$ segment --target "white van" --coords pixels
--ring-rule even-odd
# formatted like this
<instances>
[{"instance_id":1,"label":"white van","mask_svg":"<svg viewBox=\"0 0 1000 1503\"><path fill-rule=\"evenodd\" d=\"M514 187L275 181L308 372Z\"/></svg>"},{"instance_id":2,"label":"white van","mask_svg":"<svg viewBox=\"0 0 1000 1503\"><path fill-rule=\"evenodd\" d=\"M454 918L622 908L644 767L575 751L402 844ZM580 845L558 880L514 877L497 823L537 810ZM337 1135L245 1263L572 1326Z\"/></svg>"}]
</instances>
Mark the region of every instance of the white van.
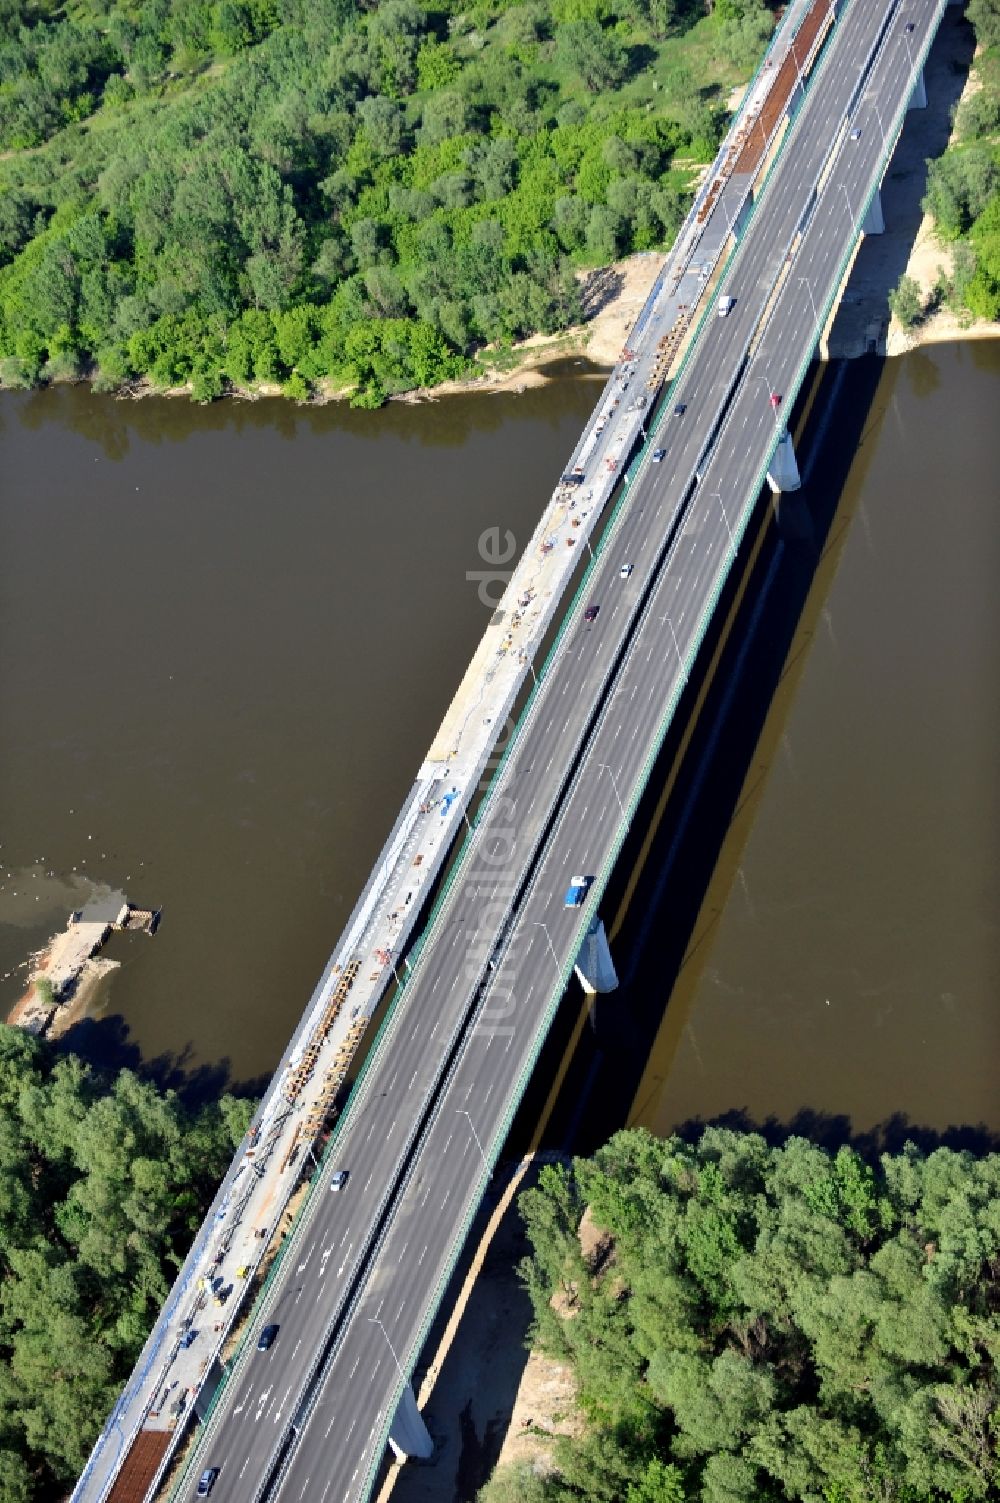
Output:
<instances>
[{"instance_id":1,"label":"white van","mask_svg":"<svg viewBox=\"0 0 1000 1503\"><path fill-rule=\"evenodd\" d=\"M735 304L735 300L732 296L726 295L721 295L718 301L718 317L723 318L727 316Z\"/></svg>"}]
</instances>

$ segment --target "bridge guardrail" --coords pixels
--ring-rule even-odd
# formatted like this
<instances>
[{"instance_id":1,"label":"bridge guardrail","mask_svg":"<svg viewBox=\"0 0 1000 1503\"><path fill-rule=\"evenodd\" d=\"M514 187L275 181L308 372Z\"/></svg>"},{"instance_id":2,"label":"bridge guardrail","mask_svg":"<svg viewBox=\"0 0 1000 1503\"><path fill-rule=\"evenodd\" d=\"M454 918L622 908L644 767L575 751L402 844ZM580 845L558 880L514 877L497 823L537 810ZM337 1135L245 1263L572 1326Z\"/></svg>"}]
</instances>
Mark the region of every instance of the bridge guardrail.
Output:
<instances>
[{"instance_id":1,"label":"bridge guardrail","mask_svg":"<svg viewBox=\"0 0 1000 1503\"><path fill-rule=\"evenodd\" d=\"M643 454L640 454L638 465L634 467L630 466L630 471L625 478L625 485L623 488L623 492L607 524L604 532L598 542L598 555L602 552L611 534L613 525L617 517L620 513L621 505L625 498L625 494L627 490L629 483L641 472L643 455L645 451L643 451ZM576 597L574 597L574 603L586 586L587 581L594 566L594 561L593 561L585 572L585 574L577 593ZM554 650L566 627L569 624L567 619L565 619L560 629L559 637L557 637L557 642L553 644L553 648L550 652L545 665L547 667L553 656ZM766 474L767 467L770 463L770 459L773 454L773 445L772 447L771 455L769 455L762 474ZM741 512L741 523L740 534L742 537L742 530L745 525L745 520ZM386 1023L389 1021L387 1017L383 1022L383 1027L380 1031L377 1041L380 1039ZM472 842L468 836L463 847L463 856L464 854L465 846L468 846ZM868 196L870 201L871 194L874 190L874 186L877 185L877 177L876 179L876 184L873 184ZM567 972L567 980L572 971L572 963L571 963ZM500 767L506 758L506 753L497 769L498 774L500 770ZM512 746L516 738L512 736L508 749ZM497 774L495 774L490 786L492 789L493 783L495 783ZM367 1068L367 1060L362 1072L365 1073ZM597 898L596 895L592 906L596 906ZM567 614L568 616L572 614L572 606ZM901 113L905 113L905 106L904 106ZM271 1275L269 1274L268 1282L269 1284ZM581 928L581 934L583 931L583 925ZM770 175L770 167L768 175ZM646 446L648 449L648 441ZM368 1058L372 1058L371 1054ZM261 1291L262 1295L265 1291ZM773 169L773 162L771 165ZM359 1075L359 1082L361 1077ZM454 876L454 871L452 875ZM450 881L448 885L450 886Z\"/></svg>"},{"instance_id":2,"label":"bridge guardrail","mask_svg":"<svg viewBox=\"0 0 1000 1503\"><path fill-rule=\"evenodd\" d=\"M423 1324L404 1355L403 1366L407 1370L425 1342L496 1161L515 1112L532 1073L556 1009L575 966L579 943L593 919L628 832L636 809L672 721L675 708L703 642L731 566L768 473L780 435L778 430L740 509L733 531L736 541L729 544L725 564L700 615L694 643L681 663L683 679L672 691L649 752L633 786L609 853L593 883L570 953L546 1007L530 1053L504 1115L486 1147L484 1170L469 1201L461 1232L438 1281ZM790 387L789 407L796 398L859 237L853 236L830 282L809 342ZM862 220L880 183L906 113L915 82L913 78L885 136L885 145L873 171L858 220ZM924 64L947 0L939 0L936 23L911 72L915 75ZM369 1489L379 1468L383 1437L373 1454L364 1486ZM393 1413L404 1388L400 1382L389 1410Z\"/></svg>"},{"instance_id":3,"label":"bridge guardrail","mask_svg":"<svg viewBox=\"0 0 1000 1503\"><path fill-rule=\"evenodd\" d=\"M514 732L508 742L487 789L484 805L497 786L508 756L522 738L531 720L540 684L553 661L568 627L572 622L575 607L589 585L591 576L617 528L624 502L627 496L631 481L641 473L643 458L651 443L648 439L639 460L638 467L626 474L621 493L598 541L590 562L586 568L572 600L566 610L556 636L547 656L541 672L530 694ZM451 887L468 857L479 829L479 816L477 816L476 827L466 836L458 856L433 908L427 927L417 943L413 953L418 954L431 939L439 916ZM751 221L764 197L764 192L780 154L769 165L761 190L754 204L751 216L744 228L744 235L732 248L727 259L727 266L737 253ZM696 343L709 309L705 308L698 323L682 364L682 369ZM464 1020L456 1028L448 1047L454 1047ZM399 1193L400 1185L405 1185L406 1174L393 1193ZM680 376L680 371L671 386L671 391L675 388ZM576 951L566 975L571 975ZM331 1323L331 1329L342 1316L338 1314ZM596 906L596 895L593 905L588 905L588 924L591 906ZM374 1056L374 1045L369 1054L369 1060ZM435 1117L433 1109L427 1125ZM308 1382L313 1382L315 1375L313 1371ZM377 1042L381 1043L382 1033L381 1029ZM585 929L586 925L581 925L581 937ZM560 822L558 816L554 829Z\"/></svg>"}]
</instances>

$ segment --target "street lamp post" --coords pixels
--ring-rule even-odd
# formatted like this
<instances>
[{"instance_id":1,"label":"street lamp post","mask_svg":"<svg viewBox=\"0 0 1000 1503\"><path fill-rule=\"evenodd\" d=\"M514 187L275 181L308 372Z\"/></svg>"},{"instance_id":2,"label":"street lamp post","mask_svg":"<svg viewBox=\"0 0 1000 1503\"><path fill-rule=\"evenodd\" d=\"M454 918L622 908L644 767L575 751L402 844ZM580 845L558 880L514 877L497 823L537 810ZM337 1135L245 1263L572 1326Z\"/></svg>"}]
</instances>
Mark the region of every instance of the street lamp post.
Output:
<instances>
[{"instance_id":1,"label":"street lamp post","mask_svg":"<svg viewBox=\"0 0 1000 1503\"><path fill-rule=\"evenodd\" d=\"M905 46L907 51L910 68L910 72L912 73L914 68L912 50L909 43L908 34L904 28L901 34L902 34Z\"/></svg>"},{"instance_id":2,"label":"street lamp post","mask_svg":"<svg viewBox=\"0 0 1000 1503\"><path fill-rule=\"evenodd\" d=\"M387 1331L380 1317L368 1317L369 1323L375 1323L380 1327L400 1377L405 1385L407 1379Z\"/></svg>"},{"instance_id":3,"label":"street lamp post","mask_svg":"<svg viewBox=\"0 0 1000 1503\"><path fill-rule=\"evenodd\" d=\"M664 617L670 629L679 665L682 671L685 671L684 661L682 656L677 637L671 618Z\"/></svg>"},{"instance_id":4,"label":"street lamp post","mask_svg":"<svg viewBox=\"0 0 1000 1503\"><path fill-rule=\"evenodd\" d=\"M718 499L729 537L731 546L735 552L736 545L735 540L725 507L720 492L709 493Z\"/></svg>"},{"instance_id":5,"label":"street lamp post","mask_svg":"<svg viewBox=\"0 0 1000 1503\"><path fill-rule=\"evenodd\" d=\"M850 200L846 185L842 183L840 185L845 196L845 200L849 211L853 227L856 235L860 233L856 217L852 206Z\"/></svg>"},{"instance_id":6,"label":"street lamp post","mask_svg":"<svg viewBox=\"0 0 1000 1503\"><path fill-rule=\"evenodd\" d=\"M805 86L801 70L794 43L790 49L791 55L795 64L797 79L800 90L804 95L805 90Z\"/></svg>"},{"instance_id":7,"label":"street lamp post","mask_svg":"<svg viewBox=\"0 0 1000 1503\"><path fill-rule=\"evenodd\" d=\"M810 278L804 276L800 276L796 279L801 283L805 283L807 289L813 314L814 322L818 325L819 319L812 290Z\"/></svg>"},{"instance_id":8,"label":"street lamp post","mask_svg":"<svg viewBox=\"0 0 1000 1503\"><path fill-rule=\"evenodd\" d=\"M477 1131L472 1120L471 1115L467 1109L456 1109L456 1114L463 1115L468 1119L469 1126L481 1155L483 1162L485 1168L489 1171L489 1166L488 1161Z\"/></svg>"},{"instance_id":9,"label":"street lamp post","mask_svg":"<svg viewBox=\"0 0 1000 1503\"><path fill-rule=\"evenodd\" d=\"M551 939L547 925L541 921L535 921L532 926L540 928L544 931L547 943L558 972L560 969L558 958L553 945Z\"/></svg>"},{"instance_id":10,"label":"street lamp post","mask_svg":"<svg viewBox=\"0 0 1000 1503\"><path fill-rule=\"evenodd\" d=\"M611 779L614 790L621 812L624 818L626 812L618 787L614 772L608 764L602 762L597 764L602 769L607 771Z\"/></svg>"}]
</instances>

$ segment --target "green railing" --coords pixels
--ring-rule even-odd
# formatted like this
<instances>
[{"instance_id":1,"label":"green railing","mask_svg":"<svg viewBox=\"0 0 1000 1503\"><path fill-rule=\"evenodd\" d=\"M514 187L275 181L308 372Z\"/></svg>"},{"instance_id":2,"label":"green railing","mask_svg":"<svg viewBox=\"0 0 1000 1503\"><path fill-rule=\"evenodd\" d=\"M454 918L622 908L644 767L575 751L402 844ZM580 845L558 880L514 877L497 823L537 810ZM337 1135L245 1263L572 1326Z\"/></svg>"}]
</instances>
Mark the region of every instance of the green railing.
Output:
<instances>
[{"instance_id":1,"label":"green railing","mask_svg":"<svg viewBox=\"0 0 1000 1503\"><path fill-rule=\"evenodd\" d=\"M746 493L716 580L699 617L693 642L681 660L681 676L676 680L605 857L594 882L564 965L544 1008L530 1048L502 1115L485 1148L483 1171L473 1190L458 1233L431 1297L420 1328L406 1349L403 1366L408 1369L425 1343L516 1112L527 1087L559 1003L575 967L579 949L595 915L672 722L676 707L702 645L772 462L779 439L777 435ZM796 400L813 355L814 347L833 305L856 242L852 238L834 273L811 337L789 386L788 407ZM867 212L893 150L886 147L872 175L859 222ZM364 1485L367 1492L374 1482L390 1422L373 1452ZM895 114L885 141L893 140L909 105L910 89ZM922 67L947 0L940 0L935 21L916 66ZM404 1387L400 1382L390 1409L393 1414ZM552 840L561 820L549 835Z\"/></svg>"}]
</instances>

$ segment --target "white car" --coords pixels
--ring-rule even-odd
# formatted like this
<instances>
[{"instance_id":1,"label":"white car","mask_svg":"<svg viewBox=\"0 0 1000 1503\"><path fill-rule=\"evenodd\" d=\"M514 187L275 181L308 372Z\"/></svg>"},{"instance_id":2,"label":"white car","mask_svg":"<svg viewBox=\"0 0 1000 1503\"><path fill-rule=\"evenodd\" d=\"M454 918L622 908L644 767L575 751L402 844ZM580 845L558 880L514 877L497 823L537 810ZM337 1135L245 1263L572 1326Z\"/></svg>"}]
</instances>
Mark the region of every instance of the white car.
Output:
<instances>
[{"instance_id":1,"label":"white car","mask_svg":"<svg viewBox=\"0 0 1000 1503\"><path fill-rule=\"evenodd\" d=\"M335 1173L331 1179L330 1188L331 1192L338 1192L343 1189L347 1182L350 1172L346 1170L342 1170Z\"/></svg>"},{"instance_id":2,"label":"white car","mask_svg":"<svg viewBox=\"0 0 1000 1503\"><path fill-rule=\"evenodd\" d=\"M619 577L622 579L626 579L630 577L635 566L631 563L626 563L621 566L619 573Z\"/></svg>"}]
</instances>

